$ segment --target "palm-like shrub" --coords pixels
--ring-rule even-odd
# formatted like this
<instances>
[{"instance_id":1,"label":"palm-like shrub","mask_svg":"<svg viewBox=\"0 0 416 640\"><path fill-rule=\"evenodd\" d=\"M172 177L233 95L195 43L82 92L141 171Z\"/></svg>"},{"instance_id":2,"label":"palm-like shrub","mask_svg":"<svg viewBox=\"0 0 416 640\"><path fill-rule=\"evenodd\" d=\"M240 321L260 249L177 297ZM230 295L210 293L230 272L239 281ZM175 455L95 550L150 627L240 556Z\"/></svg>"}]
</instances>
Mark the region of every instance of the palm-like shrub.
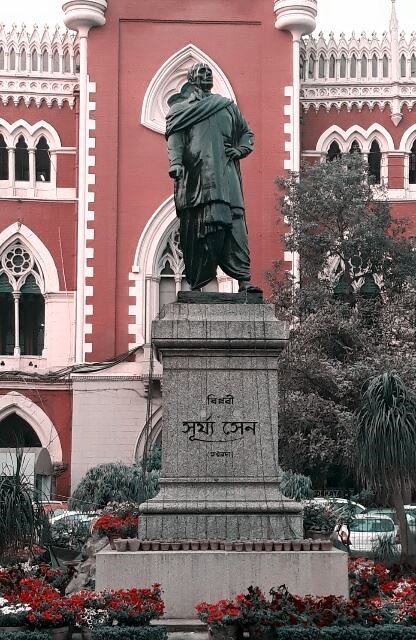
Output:
<instances>
[{"instance_id":1,"label":"palm-like shrub","mask_svg":"<svg viewBox=\"0 0 416 640\"><path fill-rule=\"evenodd\" d=\"M41 507L34 498L33 491L33 485L29 482L24 473L24 455L22 451L16 450L16 460L14 468L10 469L8 475L0 475L0 559L6 559L15 558L25 549L31 550L33 546L41 541L42 531L45 524L45 516Z\"/></svg>"},{"instance_id":2,"label":"palm-like shrub","mask_svg":"<svg viewBox=\"0 0 416 640\"><path fill-rule=\"evenodd\" d=\"M361 404L357 412L358 428L356 444L358 474L367 484L385 491L389 496L396 513L399 525L401 546L401 561L416 560L416 542L409 529L405 514L403 496L414 482L416 469L416 397L395 373L385 373L371 379L362 396Z\"/></svg>"},{"instance_id":3,"label":"palm-like shrub","mask_svg":"<svg viewBox=\"0 0 416 640\"><path fill-rule=\"evenodd\" d=\"M311 477L296 473L295 473L290 470L283 472L280 482L280 488L284 496L299 501L313 497L312 482Z\"/></svg>"}]
</instances>

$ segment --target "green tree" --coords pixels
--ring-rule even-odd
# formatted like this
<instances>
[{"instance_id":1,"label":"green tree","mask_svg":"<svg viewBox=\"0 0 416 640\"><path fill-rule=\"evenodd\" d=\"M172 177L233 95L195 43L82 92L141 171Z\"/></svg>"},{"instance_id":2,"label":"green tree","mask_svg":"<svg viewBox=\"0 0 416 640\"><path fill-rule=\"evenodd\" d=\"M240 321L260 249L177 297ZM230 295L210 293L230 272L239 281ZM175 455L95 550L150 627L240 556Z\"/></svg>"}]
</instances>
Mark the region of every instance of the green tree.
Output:
<instances>
[{"instance_id":1,"label":"green tree","mask_svg":"<svg viewBox=\"0 0 416 640\"><path fill-rule=\"evenodd\" d=\"M416 563L416 541L409 528L404 509L404 496L414 483L416 471L416 394L409 389L395 373L384 373L373 378L363 393L360 406L356 414L358 427L355 443L356 449L357 470L363 480L369 485L383 489L387 492L395 509L400 533L402 562L411 561Z\"/></svg>"},{"instance_id":2,"label":"green tree","mask_svg":"<svg viewBox=\"0 0 416 640\"><path fill-rule=\"evenodd\" d=\"M302 167L301 173L278 179L277 183L283 194L281 212L291 226L285 238L287 250L300 252L300 283L289 277L282 281L281 265L275 265L270 281L278 316L291 322L290 343L281 361L281 397L279 458L283 468L310 475L316 488L327 485L344 487L352 485L351 461L357 424L354 416L360 397L360 391L366 380L385 371L396 370L411 389L415 388L416 298L415 289L416 255L406 235L406 221L393 220L382 188L372 186L365 159L355 153L331 162Z\"/></svg>"}]
</instances>

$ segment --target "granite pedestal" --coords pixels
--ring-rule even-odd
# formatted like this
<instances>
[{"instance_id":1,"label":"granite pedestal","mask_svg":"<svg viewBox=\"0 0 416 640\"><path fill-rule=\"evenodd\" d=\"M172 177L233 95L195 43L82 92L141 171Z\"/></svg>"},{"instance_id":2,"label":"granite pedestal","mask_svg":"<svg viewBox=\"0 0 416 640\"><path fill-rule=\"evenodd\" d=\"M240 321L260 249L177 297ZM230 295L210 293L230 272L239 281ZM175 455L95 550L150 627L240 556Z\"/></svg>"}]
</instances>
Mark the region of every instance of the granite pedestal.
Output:
<instances>
[{"instance_id":1,"label":"granite pedestal","mask_svg":"<svg viewBox=\"0 0 416 640\"><path fill-rule=\"evenodd\" d=\"M278 358L287 341L287 327L275 318L273 304L244 304L244 296L237 293L235 305L229 296L226 303L218 302L218 294L214 303L175 303L167 306L165 315L153 323L153 341L163 365L162 475L159 495L140 506L139 537L143 539L176 540L187 538L233 540L246 539L253 540L302 538L302 507L281 495L278 482Z\"/></svg>"}]
</instances>

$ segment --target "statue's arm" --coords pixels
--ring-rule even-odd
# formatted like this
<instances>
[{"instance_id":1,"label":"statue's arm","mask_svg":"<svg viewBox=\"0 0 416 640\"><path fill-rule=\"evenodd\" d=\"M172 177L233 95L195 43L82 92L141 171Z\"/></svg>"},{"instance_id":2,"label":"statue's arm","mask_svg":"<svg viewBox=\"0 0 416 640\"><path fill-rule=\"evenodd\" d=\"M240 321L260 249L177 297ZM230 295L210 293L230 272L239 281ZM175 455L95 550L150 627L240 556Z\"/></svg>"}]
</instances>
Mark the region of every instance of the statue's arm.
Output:
<instances>
[{"instance_id":1,"label":"statue's arm","mask_svg":"<svg viewBox=\"0 0 416 640\"><path fill-rule=\"evenodd\" d=\"M184 138L184 133L180 131L179 132L175 132L170 135L167 141L169 164L170 165L169 174L171 178L178 179L183 175L183 156L185 143Z\"/></svg>"},{"instance_id":2,"label":"statue's arm","mask_svg":"<svg viewBox=\"0 0 416 640\"><path fill-rule=\"evenodd\" d=\"M233 159L239 159L244 158L252 152L254 147L254 134L238 108L234 103L231 108L236 130L236 138L238 141L235 146L227 145L225 152L227 156Z\"/></svg>"}]
</instances>

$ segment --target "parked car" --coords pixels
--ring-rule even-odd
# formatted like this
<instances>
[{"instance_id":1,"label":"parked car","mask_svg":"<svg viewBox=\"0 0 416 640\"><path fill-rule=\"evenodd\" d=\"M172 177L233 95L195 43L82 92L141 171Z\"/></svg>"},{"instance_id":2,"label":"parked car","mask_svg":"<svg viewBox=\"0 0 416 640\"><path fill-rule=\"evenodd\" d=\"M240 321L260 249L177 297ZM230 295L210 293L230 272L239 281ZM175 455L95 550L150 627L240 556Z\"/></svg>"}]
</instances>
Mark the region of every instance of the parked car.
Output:
<instances>
[{"instance_id":1,"label":"parked car","mask_svg":"<svg viewBox=\"0 0 416 640\"><path fill-rule=\"evenodd\" d=\"M42 501L41 504L44 511L50 519L53 517L64 514L68 511L68 507L67 503L59 501Z\"/></svg>"},{"instance_id":2,"label":"parked car","mask_svg":"<svg viewBox=\"0 0 416 640\"><path fill-rule=\"evenodd\" d=\"M65 511L65 512L52 516L51 521L52 526L58 523L65 523L69 525L72 525L80 523L89 523L97 517L97 514L93 513L86 513L78 511Z\"/></svg>"},{"instance_id":3,"label":"parked car","mask_svg":"<svg viewBox=\"0 0 416 640\"><path fill-rule=\"evenodd\" d=\"M375 508L373 509L369 509L366 513L372 516L385 515L393 519L394 523L395 523L396 533L398 533L398 526L395 509L391 508ZM416 535L416 511L413 509L415 508L409 509L409 505L406 505L405 508L406 517L409 525L410 531Z\"/></svg>"},{"instance_id":4,"label":"parked car","mask_svg":"<svg viewBox=\"0 0 416 640\"><path fill-rule=\"evenodd\" d=\"M318 497L311 499L311 503L328 505L334 511L342 516L343 514L348 512L349 515L355 516L359 514L364 513L367 509L362 505L354 501L348 500L344 498L328 498Z\"/></svg>"},{"instance_id":5,"label":"parked car","mask_svg":"<svg viewBox=\"0 0 416 640\"><path fill-rule=\"evenodd\" d=\"M338 541L348 546L350 551L371 551L375 545L383 538L387 537L391 538L392 542L396 542L396 528L393 519L387 515L381 514L359 514L353 520L350 525L349 541L348 538L348 529L345 524L337 525L334 531Z\"/></svg>"}]
</instances>

